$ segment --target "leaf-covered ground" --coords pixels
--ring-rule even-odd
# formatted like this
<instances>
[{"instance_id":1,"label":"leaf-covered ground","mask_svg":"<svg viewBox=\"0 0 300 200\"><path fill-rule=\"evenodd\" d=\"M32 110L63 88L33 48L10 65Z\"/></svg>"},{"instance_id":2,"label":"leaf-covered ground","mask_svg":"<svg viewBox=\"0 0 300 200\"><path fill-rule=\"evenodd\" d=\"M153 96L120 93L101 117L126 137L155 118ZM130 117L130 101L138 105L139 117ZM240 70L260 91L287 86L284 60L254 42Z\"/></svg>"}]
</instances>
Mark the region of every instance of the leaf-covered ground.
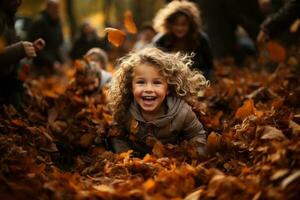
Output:
<instances>
[{"instance_id":1,"label":"leaf-covered ground","mask_svg":"<svg viewBox=\"0 0 300 200\"><path fill-rule=\"evenodd\" d=\"M0 199L155 199L159 200L234 199L299 199L300 193L300 71L298 56L290 56L287 61L278 65L276 71L268 72L266 63L258 62L256 68L237 68L232 66L218 65L215 72L216 77L210 88L199 98L199 104L194 108L209 134L207 145L209 156L198 160L193 151L184 143L179 146L170 145L164 146L158 144L154 146L153 153L141 159L130 156L130 152L118 155L108 150L109 146L108 138L119 133L111 125L111 117L105 101L106 90L98 91L96 78L88 75L84 64L78 62L72 68L65 67L56 75L45 78L28 78L26 82L27 91L25 112L19 113L12 107L5 107L5 113L0 116Z\"/></svg>"}]
</instances>

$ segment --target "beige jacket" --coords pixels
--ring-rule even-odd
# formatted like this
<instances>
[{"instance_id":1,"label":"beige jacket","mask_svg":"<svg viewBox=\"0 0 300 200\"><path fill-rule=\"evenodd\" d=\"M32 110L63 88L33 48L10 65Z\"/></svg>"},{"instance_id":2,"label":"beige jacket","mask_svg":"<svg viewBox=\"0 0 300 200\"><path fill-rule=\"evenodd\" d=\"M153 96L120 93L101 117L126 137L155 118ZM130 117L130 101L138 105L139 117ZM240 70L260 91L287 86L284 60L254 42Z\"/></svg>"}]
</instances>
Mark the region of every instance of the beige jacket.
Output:
<instances>
[{"instance_id":1,"label":"beige jacket","mask_svg":"<svg viewBox=\"0 0 300 200\"><path fill-rule=\"evenodd\" d=\"M179 144L181 141L186 140L192 141L204 145L206 142L206 133L202 125L189 105L184 101L178 98L174 97L168 97L166 102L167 106L167 113L151 121L145 121L140 111L138 106L135 102L130 105L129 112L126 118L128 119L125 124L126 136L122 138L113 138L112 143L113 147L117 153L126 151L132 149L146 153L150 151L156 139L165 144L169 143L174 144Z\"/></svg>"}]
</instances>

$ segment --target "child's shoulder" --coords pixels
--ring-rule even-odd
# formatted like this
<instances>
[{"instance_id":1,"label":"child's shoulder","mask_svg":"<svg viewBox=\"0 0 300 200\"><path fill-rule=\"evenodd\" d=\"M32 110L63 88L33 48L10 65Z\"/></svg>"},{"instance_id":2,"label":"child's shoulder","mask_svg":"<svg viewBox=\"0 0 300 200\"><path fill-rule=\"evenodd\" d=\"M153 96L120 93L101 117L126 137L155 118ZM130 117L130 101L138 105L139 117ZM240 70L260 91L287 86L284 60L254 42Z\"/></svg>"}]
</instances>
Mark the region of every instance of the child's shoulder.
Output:
<instances>
[{"instance_id":1,"label":"child's shoulder","mask_svg":"<svg viewBox=\"0 0 300 200\"><path fill-rule=\"evenodd\" d=\"M173 97L168 97L167 100L168 111L169 113L173 113L176 112L176 114L185 115L192 110L191 106L183 99L178 97L172 96Z\"/></svg>"}]
</instances>

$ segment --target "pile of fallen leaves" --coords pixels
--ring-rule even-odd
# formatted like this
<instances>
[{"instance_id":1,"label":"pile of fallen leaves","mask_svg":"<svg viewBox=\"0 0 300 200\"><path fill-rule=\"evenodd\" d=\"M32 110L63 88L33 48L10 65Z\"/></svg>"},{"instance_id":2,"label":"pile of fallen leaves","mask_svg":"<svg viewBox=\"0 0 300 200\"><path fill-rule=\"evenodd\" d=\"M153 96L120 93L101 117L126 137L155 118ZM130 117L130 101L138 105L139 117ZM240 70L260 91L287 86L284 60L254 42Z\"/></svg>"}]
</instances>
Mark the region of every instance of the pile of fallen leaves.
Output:
<instances>
[{"instance_id":1,"label":"pile of fallen leaves","mask_svg":"<svg viewBox=\"0 0 300 200\"><path fill-rule=\"evenodd\" d=\"M293 62L281 63L273 73L262 69L237 68L230 66L218 66L215 71L216 77L210 88L199 99L199 105L193 108L210 134L207 141L208 157L200 160L195 158L185 142L179 146L155 144L152 155L146 155L143 159L132 157L130 151L119 155L112 153L107 138L115 133L111 125L111 119L105 98L106 91L99 88L97 77L89 73L89 65L83 61L76 62L72 68L65 68L60 74L45 78L29 78L26 83L27 89L26 106L24 112L20 113L10 106L4 108L5 112L0 118L0 199L175 199L195 200L200 199L296 199L300 196L300 95L299 61L295 57Z\"/></svg>"}]
</instances>

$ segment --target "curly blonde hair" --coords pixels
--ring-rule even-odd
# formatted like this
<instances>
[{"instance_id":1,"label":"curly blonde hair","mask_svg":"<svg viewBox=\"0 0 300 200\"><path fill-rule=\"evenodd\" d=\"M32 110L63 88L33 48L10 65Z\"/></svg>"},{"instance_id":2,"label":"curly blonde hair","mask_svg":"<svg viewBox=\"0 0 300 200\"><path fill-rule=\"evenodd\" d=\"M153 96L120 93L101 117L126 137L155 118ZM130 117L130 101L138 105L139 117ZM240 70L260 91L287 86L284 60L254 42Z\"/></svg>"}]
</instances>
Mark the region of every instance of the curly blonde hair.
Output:
<instances>
[{"instance_id":1,"label":"curly blonde hair","mask_svg":"<svg viewBox=\"0 0 300 200\"><path fill-rule=\"evenodd\" d=\"M135 67L144 64L148 64L159 69L162 76L164 76L167 80L169 91L169 95L178 97L184 99L187 103L192 104L195 100L199 91L202 90L208 86L208 82L200 71L192 70L190 68L192 64L191 55L176 53L166 53L154 47L148 47L136 52L131 52L126 56L118 60L119 62L119 69L116 71L112 80L111 86L108 91L109 105L113 112L113 118L118 124L122 124L124 121L125 115L132 101L134 100L132 92L132 86L133 74Z\"/></svg>"},{"instance_id":2,"label":"curly blonde hair","mask_svg":"<svg viewBox=\"0 0 300 200\"><path fill-rule=\"evenodd\" d=\"M191 23L191 32L195 32L199 31L202 27L202 24L200 15L200 11L195 3L190 2L185 0L180 1L176 0L173 0L173 1L166 5L164 8L160 9L154 18L153 22L153 26L156 31L162 33L166 33L170 32L170 26L171 24L178 14L182 13L188 17Z\"/></svg>"}]
</instances>

